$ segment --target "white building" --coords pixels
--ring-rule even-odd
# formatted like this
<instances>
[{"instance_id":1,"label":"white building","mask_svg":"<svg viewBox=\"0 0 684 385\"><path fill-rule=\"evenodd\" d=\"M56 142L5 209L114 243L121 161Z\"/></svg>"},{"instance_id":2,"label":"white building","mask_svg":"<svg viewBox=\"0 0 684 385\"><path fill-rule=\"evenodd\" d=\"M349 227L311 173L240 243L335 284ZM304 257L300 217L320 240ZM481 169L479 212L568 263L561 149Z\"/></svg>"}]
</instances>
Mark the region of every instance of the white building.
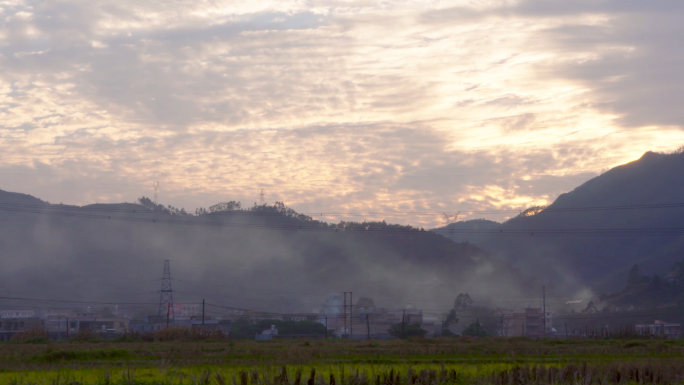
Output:
<instances>
[{"instance_id":1,"label":"white building","mask_svg":"<svg viewBox=\"0 0 684 385\"><path fill-rule=\"evenodd\" d=\"M31 318L35 317L35 312L32 310L3 310L1 311L0 312L0 318L6 319L17 318Z\"/></svg>"}]
</instances>

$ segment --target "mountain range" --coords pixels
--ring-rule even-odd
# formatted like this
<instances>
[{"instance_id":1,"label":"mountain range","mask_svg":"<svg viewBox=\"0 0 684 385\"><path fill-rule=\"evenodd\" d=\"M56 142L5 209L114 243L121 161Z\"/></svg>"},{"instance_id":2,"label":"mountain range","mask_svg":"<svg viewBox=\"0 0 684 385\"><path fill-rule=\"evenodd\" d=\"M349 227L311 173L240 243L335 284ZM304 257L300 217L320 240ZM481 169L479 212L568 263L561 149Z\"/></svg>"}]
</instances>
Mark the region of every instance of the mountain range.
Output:
<instances>
[{"instance_id":1,"label":"mountain range","mask_svg":"<svg viewBox=\"0 0 684 385\"><path fill-rule=\"evenodd\" d=\"M558 282L585 285L595 292L616 291L624 286L630 269L637 263L645 273L664 275L684 259L684 158L683 152L668 154L647 152L640 159L614 168L561 195L549 207L532 209L502 223L484 220L459 222L433 231L457 241L469 241L524 271L531 269L545 277L548 285L557 287L559 293L565 289Z\"/></svg>"}]
</instances>

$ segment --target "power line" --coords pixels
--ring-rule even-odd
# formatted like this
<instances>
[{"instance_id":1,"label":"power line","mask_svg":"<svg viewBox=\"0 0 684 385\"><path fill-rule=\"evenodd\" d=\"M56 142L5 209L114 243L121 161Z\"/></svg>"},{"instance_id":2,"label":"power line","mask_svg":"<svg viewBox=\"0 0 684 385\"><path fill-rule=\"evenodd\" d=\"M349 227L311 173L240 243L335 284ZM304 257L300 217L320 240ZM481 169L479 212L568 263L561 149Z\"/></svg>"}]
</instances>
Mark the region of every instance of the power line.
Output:
<instances>
[{"instance_id":1,"label":"power line","mask_svg":"<svg viewBox=\"0 0 684 385\"><path fill-rule=\"evenodd\" d=\"M684 315L684 311L649 312L636 314L632 313L610 314L577 314L575 315L569 314L553 315L554 320L564 319L571 320L589 320L602 318L609 319L622 319L644 317L650 317L664 315ZM275 312L233 307L207 303L206 305L216 308L266 315L281 316L306 315L311 314L298 312L289 313ZM457 318L482 319L500 319L501 315L468 315L458 314ZM437 310L413 309L420 310L422 314L433 316L443 316L451 309ZM395 311L403 310L400 308L388 308L384 310ZM340 314L336 316L342 318L345 314ZM341 308L343 306L337 306ZM493 309L492 311L498 311Z\"/></svg>"},{"instance_id":2,"label":"power line","mask_svg":"<svg viewBox=\"0 0 684 385\"><path fill-rule=\"evenodd\" d=\"M670 315L683 315L684 311L676 311L654 312L652 309L647 312L641 313L637 311L627 313L591 314L560 314L552 316L554 320L564 319L571 320L615 319L621 319ZM38 302L59 303L89 304L106 305L123 305L134 308L146 308L153 307L155 303L127 302L80 301L70 300L47 299L33 298L0 296L0 300L18 300ZM220 309L258 314L276 316L285 316L308 315L312 313L292 312L288 313L258 310L208 303L205 305ZM499 319L501 315L473 315L459 314L457 318L482 319ZM414 310L421 310L423 314L435 316L444 316L449 309L441 310L419 309ZM402 310L399 308L388 308L385 310L396 311ZM215 310L208 310L216 315L221 313ZM186 304L200 305L201 301L197 303L189 302ZM60 307L50 307L53 309L71 309Z\"/></svg>"},{"instance_id":3,"label":"power line","mask_svg":"<svg viewBox=\"0 0 684 385\"><path fill-rule=\"evenodd\" d=\"M45 210L66 210L133 213L138 214L163 214L162 211L151 209L136 203L127 203L131 205L136 205L140 208L107 207L122 204L94 204L85 206L44 204L30 204L0 203L0 207L7 208L39 208ZM684 203L673 203L645 204L622 205L555 208L549 207L545 208L540 212L547 213L578 212L595 211L637 210L652 209L684 208ZM444 216L444 210L439 211L382 211L360 212L343 212L339 211L329 212L322 211L304 212L298 214L314 217L327 216L368 216L391 215L430 216ZM284 216L280 213L275 213L246 210L233 210L203 214L210 216L218 215L237 216L241 215L254 216ZM474 210L461 209L457 210L460 214L494 214L521 213L528 208L520 209Z\"/></svg>"},{"instance_id":4,"label":"power line","mask_svg":"<svg viewBox=\"0 0 684 385\"><path fill-rule=\"evenodd\" d=\"M156 305L155 303L135 302L109 302L87 301L67 300L45 299L34 298L20 297L16 297L0 296L0 300L17 300L38 302L59 303L89 304L110 305L143 305L152 306Z\"/></svg>"}]
</instances>

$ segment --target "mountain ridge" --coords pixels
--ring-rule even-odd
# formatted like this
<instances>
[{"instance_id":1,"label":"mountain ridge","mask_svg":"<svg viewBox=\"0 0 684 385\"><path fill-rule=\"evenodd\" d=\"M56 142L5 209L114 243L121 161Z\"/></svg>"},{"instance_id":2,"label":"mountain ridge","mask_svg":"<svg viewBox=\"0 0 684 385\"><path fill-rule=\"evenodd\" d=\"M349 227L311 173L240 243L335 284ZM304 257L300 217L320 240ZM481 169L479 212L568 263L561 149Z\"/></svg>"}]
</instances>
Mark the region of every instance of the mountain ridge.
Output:
<instances>
[{"instance_id":1,"label":"mountain ridge","mask_svg":"<svg viewBox=\"0 0 684 385\"><path fill-rule=\"evenodd\" d=\"M493 234L485 234L479 237L471 237L474 243L521 268L533 265L539 267L547 276L557 278L566 275L573 275L578 282L588 285L598 291L615 291L623 285L628 271L635 263L642 263L646 272L663 274L684 255L684 237L676 234L659 233L657 229L674 228L684 228L684 206L658 208L658 204L673 203L684 203L684 180L681 176L684 169L684 153L661 154L648 151L637 160L616 167L582 184L571 191L560 195L551 205L531 216L520 215L500 224L498 228L504 233L530 231L528 236L509 237ZM533 230L557 229L561 234L555 236L533 237ZM620 230L636 229L633 235L620 235ZM572 236L570 230L584 230L583 236ZM442 227L438 232L448 238L449 232ZM638 229L654 229L649 236ZM468 240L469 236L465 234L460 236L459 240Z\"/></svg>"}]
</instances>

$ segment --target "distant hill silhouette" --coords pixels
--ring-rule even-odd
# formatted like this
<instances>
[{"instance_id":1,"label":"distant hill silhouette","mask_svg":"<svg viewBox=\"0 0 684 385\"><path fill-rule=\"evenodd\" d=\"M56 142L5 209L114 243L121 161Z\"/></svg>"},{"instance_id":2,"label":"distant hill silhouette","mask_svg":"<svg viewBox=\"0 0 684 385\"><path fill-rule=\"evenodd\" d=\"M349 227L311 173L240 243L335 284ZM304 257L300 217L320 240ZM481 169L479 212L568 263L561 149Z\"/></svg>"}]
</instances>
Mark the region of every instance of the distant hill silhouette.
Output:
<instances>
[{"instance_id":1,"label":"distant hill silhouette","mask_svg":"<svg viewBox=\"0 0 684 385\"><path fill-rule=\"evenodd\" d=\"M0 191L0 257L3 267L0 271L0 296L115 302L150 303L149 310L153 312L164 259L170 259L177 302L209 302L232 307L283 312L301 312L319 308L330 292L353 291L355 298L370 297L381 307L415 305L440 314L450 309L457 293L466 291L483 304L485 299L509 295L525 296L539 286L510 266L470 243L455 243L437 234L412 227L376 222L328 224L297 213L283 204L257 205L243 210L237 202L217 204L197 215L188 215L184 210L156 204L144 197L136 204L94 204L81 207L49 204L27 195ZM87 305L43 303L41 307ZM22 306L18 303L0 300L0 306Z\"/></svg>"},{"instance_id":2,"label":"distant hill silhouette","mask_svg":"<svg viewBox=\"0 0 684 385\"><path fill-rule=\"evenodd\" d=\"M560 279L566 283L570 277L579 285L586 284L601 292L616 291L623 286L630 268L637 262L647 274L666 274L672 266L684 257L684 236L662 229L684 229L684 154L680 152L669 154L647 152L638 160L612 169L590 180L568 193L560 195L554 203L535 215L521 215L501 224L487 223L485 228L494 228L491 234L458 234L458 241L468 240L509 261L523 271L545 277L552 286ZM444 228L436 229L440 234L449 237L453 232ZM677 207L657 207L669 203L683 203ZM624 233L624 229L639 229L631 234ZM549 235L550 230L558 230L559 235ZM651 229L647 236L642 229ZM578 229L581 235L571 235Z\"/></svg>"},{"instance_id":3,"label":"distant hill silhouette","mask_svg":"<svg viewBox=\"0 0 684 385\"><path fill-rule=\"evenodd\" d=\"M45 202L30 195L26 194L16 193L0 190L0 204L4 204L9 205L13 204L16 205L48 205L49 203Z\"/></svg>"}]
</instances>

